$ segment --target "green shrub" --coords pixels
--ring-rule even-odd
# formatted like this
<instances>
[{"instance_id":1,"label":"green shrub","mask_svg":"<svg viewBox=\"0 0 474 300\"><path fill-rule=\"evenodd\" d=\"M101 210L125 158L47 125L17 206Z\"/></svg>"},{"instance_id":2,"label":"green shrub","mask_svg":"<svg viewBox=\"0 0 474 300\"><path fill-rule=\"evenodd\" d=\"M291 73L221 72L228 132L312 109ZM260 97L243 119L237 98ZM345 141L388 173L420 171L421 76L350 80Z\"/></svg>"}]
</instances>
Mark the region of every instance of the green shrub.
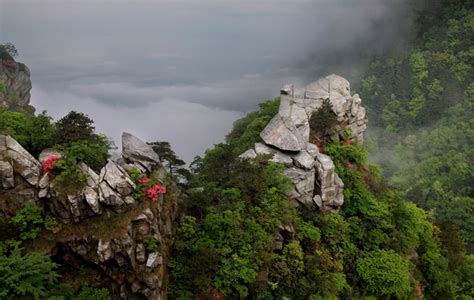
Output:
<instances>
[{"instance_id":1,"label":"green shrub","mask_svg":"<svg viewBox=\"0 0 474 300\"><path fill-rule=\"evenodd\" d=\"M71 143L67 148L58 147L58 149L63 151L66 158L70 161L83 162L95 171L99 171L107 162L109 155L108 151L109 151L108 145L106 142L98 143L94 143L86 141L79 140Z\"/></svg>"},{"instance_id":2,"label":"green shrub","mask_svg":"<svg viewBox=\"0 0 474 300\"><path fill-rule=\"evenodd\" d=\"M145 239L145 246L148 252L155 252L159 250L161 245L161 241L153 237L152 237Z\"/></svg>"},{"instance_id":3,"label":"green shrub","mask_svg":"<svg viewBox=\"0 0 474 300\"><path fill-rule=\"evenodd\" d=\"M55 168L59 173L55 178L58 184L54 186L56 190L62 193L74 192L82 189L86 182L86 177L82 170L78 167L76 159L73 157L64 155L64 157L55 163Z\"/></svg>"},{"instance_id":4,"label":"green shrub","mask_svg":"<svg viewBox=\"0 0 474 300\"><path fill-rule=\"evenodd\" d=\"M0 299L48 299L56 289L58 275L55 271L57 265L51 261L49 257L41 255L37 253L29 253L22 255L20 249L16 246L9 255L0 255Z\"/></svg>"},{"instance_id":5,"label":"green shrub","mask_svg":"<svg viewBox=\"0 0 474 300\"><path fill-rule=\"evenodd\" d=\"M87 286L83 286L79 294L75 297L75 300L110 300L111 298L109 294L109 291L105 288L94 288Z\"/></svg>"},{"instance_id":6,"label":"green shrub","mask_svg":"<svg viewBox=\"0 0 474 300\"><path fill-rule=\"evenodd\" d=\"M40 225L44 224L44 221L41 215L41 211L39 207L33 204L30 204L17 211L15 216L11 218L10 222L20 230L20 238L23 240L32 239L36 238L38 233L40 230Z\"/></svg>"},{"instance_id":7,"label":"green shrub","mask_svg":"<svg viewBox=\"0 0 474 300\"><path fill-rule=\"evenodd\" d=\"M391 250L382 250L378 249L367 254L357 260L357 272L360 277L361 278L365 288L370 294L381 298L386 297L395 297L399 299L408 298L410 294L411 290L409 274L409 264L408 260Z\"/></svg>"},{"instance_id":8,"label":"green shrub","mask_svg":"<svg viewBox=\"0 0 474 300\"><path fill-rule=\"evenodd\" d=\"M46 229L52 231L56 231L60 225L55 217L49 215L45 217L44 221L44 225Z\"/></svg>"},{"instance_id":9,"label":"green shrub","mask_svg":"<svg viewBox=\"0 0 474 300\"><path fill-rule=\"evenodd\" d=\"M321 107L314 113L312 115L309 121L311 132L311 137L318 139L322 139L331 132L331 131L337 123L337 117L333 110L332 105L329 99L325 99L323 102ZM321 140L325 143L329 140Z\"/></svg>"},{"instance_id":10,"label":"green shrub","mask_svg":"<svg viewBox=\"0 0 474 300\"><path fill-rule=\"evenodd\" d=\"M244 117L234 122L234 125L232 130L226 137L227 142L233 146L233 150L236 154L240 154L248 149L253 147L255 143L260 141L260 137L259 134L278 111L280 103L280 97L277 97L272 100L268 100L259 104L259 111L251 113Z\"/></svg>"},{"instance_id":11,"label":"green shrub","mask_svg":"<svg viewBox=\"0 0 474 300\"><path fill-rule=\"evenodd\" d=\"M43 149L52 147L54 144L53 135L55 131L54 125L51 121L51 118L44 112L36 116L31 116L21 112L13 112L0 109L0 134L5 134L9 135L17 141L29 152L34 156L37 156Z\"/></svg>"}]
</instances>

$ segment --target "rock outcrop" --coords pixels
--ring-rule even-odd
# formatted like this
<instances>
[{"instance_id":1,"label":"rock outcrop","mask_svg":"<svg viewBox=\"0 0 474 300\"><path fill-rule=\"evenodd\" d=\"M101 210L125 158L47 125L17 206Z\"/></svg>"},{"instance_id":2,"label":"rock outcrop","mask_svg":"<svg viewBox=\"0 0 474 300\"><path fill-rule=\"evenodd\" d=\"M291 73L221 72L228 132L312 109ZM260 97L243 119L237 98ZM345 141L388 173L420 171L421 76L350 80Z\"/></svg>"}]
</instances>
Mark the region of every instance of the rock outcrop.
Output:
<instances>
[{"instance_id":1,"label":"rock outcrop","mask_svg":"<svg viewBox=\"0 0 474 300\"><path fill-rule=\"evenodd\" d=\"M35 110L33 106L29 105L31 96L30 93L32 86L30 78L30 72L27 66L21 63L15 61L12 57L5 53L1 53L0 58L0 107L4 107L10 110L17 111L22 111L30 113L34 113Z\"/></svg>"},{"instance_id":2,"label":"rock outcrop","mask_svg":"<svg viewBox=\"0 0 474 300\"><path fill-rule=\"evenodd\" d=\"M316 137L332 141L337 141L343 138L347 138L363 144L363 135L367 125L367 119L364 107L362 107L360 97L356 94L351 96L349 82L341 76L331 75L300 88L288 84L281 89L281 99L279 111L268 124L260 134L263 143L256 143L253 149L249 149L239 157L244 158L253 158L260 154L270 154L274 156L270 160L287 166L285 173L293 182L294 188L288 193L288 197L293 200L295 205L311 205L315 204L323 211L338 209L343 203L343 182L336 173L334 164L329 156L325 155L317 145L313 143L315 128L311 128L310 123L311 117L322 107L325 100L329 100L336 123L332 128L325 128L324 132L328 133L328 137Z\"/></svg>"},{"instance_id":3,"label":"rock outcrop","mask_svg":"<svg viewBox=\"0 0 474 300\"><path fill-rule=\"evenodd\" d=\"M164 284L166 272L166 259L174 241L173 222L177 218L179 191L173 186L166 187L169 195L156 204L147 200L133 198L132 194L137 191L137 187L125 169L135 168L147 176L152 172L160 174L166 173L159 159L150 146L131 134L123 134L123 157L116 161L109 160L98 174L84 163L77 164L85 178L85 184L66 189L56 177L42 171L41 163L11 137L0 135L0 217L12 217L18 208L30 203L34 203L43 208L44 212L55 217L62 225L51 237L47 250L52 256L71 268L83 269L85 265L99 286L104 283L123 299L159 299L166 298ZM47 148L39 155L41 162L50 156L62 155L62 153ZM155 240L156 247L147 247L148 240ZM39 239L47 240L46 236Z\"/></svg>"},{"instance_id":4,"label":"rock outcrop","mask_svg":"<svg viewBox=\"0 0 474 300\"><path fill-rule=\"evenodd\" d=\"M136 167L140 169L144 169L149 171L156 167L161 165L159 156L153 151L151 147L144 142L134 136L126 132L122 134L122 155L124 159L129 165L129 167Z\"/></svg>"}]
</instances>

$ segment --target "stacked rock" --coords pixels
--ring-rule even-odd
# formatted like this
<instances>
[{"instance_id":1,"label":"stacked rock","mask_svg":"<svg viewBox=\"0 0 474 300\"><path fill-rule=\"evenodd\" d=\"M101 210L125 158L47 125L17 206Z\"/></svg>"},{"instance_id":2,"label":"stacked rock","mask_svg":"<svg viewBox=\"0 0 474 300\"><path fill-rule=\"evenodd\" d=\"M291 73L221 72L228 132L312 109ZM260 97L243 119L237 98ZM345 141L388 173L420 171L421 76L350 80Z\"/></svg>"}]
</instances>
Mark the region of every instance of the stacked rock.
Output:
<instances>
[{"instance_id":1,"label":"stacked rock","mask_svg":"<svg viewBox=\"0 0 474 300\"><path fill-rule=\"evenodd\" d=\"M351 139L363 144L363 134L367 125L367 119L365 110L361 105L361 98L356 94L351 97L349 81L337 75L330 75L301 88L297 88L292 85L286 85L280 90L281 98L279 110L260 134L262 142L256 143L254 147L241 154L240 158L253 158L260 154L268 154L273 155L271 161L283 164L287 167L284 174L292 180L294 187L287 195L296 206L301 204L310 205L315 204L323 211L338 209L343 203L343 182L336 173L334 164L330 157L320 152L317 145L309 142L312 130L310 123L311 117L322 107L325 100L329 100L334 114L337 121L333 128L328 128L324 131L329 133L329 140L337 141L349 133Z\"/></svg>"}]
</instances>

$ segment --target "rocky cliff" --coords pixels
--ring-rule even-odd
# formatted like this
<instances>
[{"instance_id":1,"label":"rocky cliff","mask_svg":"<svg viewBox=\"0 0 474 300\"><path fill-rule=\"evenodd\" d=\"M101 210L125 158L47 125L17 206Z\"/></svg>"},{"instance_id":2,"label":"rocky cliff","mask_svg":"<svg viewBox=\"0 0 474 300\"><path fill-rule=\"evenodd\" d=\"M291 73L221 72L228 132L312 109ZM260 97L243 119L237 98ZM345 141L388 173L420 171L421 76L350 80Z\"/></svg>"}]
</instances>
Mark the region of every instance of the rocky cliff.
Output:
<instances>
[{"instance_id":1,"label":"rocky cliff","mask_svg":"<svg viewBox=\"0 0 474 300\"><path fill-rule=\"evenodd\" d=\"M0 134L0 217L4 220L14 216L18 209L29 204L35 204L41 208L43 215L52 216L60 222L53 230L43 230L38 238L26 244L27 249L47 254L60 263L62 275L68 282L85 281L95 286L105 286L124 299L166 299L166 263L174 242L175 230L174 223L178 216L178 200L185 196L169 181L166 192L157 203L136 196L137 192L143 191L138 181L129 174L137 173L150 178L152 173L162 179L168 177L159 157L150 146L131 134L123 133L122 138L122 153L119 159L111 160L97 173L84 163L77 164L84 179L82 184L71 182L66 187L59 177L44 170L44 163L48 158L62 156L61 152L47 148L36 158L25 150L19 143L9 136ZM272 154L271 160L286 165L285 173L294 184L287 196L294 205L316 205L322 211L336 210L344 203L343 192L344 184L336 172L334 162L324 153L324 142L342 140L362 143L367 121L365 110L358 95L351 95L349 82L342 77L330 75L302 88L289 85L282 88L279 111L260 134L261 141L240 156L244 158L253 158L260 154ZM0 79L22 100L18 102L20 107L28 107L30 83L27 69L10 63L0 68ZM323 131L314 128L314 118L328 100L330 104L330 115L337 121ZM292 228L281 227L282 232L293 232Z\"/></svg>"},{"instance_id":2,"label":"rocky cliff","mask_svg":"<svg viewBox=\"0 0 474 300\"><path fill-rule=\"evenodd\" d=\"M0 55L0 108L3 107L15 111L21 111L30 113L34 113L35 109L30 104L30 93L32 86L30 78L30 71L25 64L15 61L11 56L3 52Z\"/></svg>"},{"instance_id":3,"label":"rocky cliff","mask_svg":"<svg viewBox=\"0 0 474 300\"><path fill-rule=\"evenodd\" d=\"M367 125L367 119L365 110L362 106L360 97L356 94L352 96L350 92L350 83L345 79L336 75L330 75L301 88L290 85L284 86L281 90L281 100L279 110L260 135L262 142L256 143L253 149L249 149L240 156L244 158L253 158L260 154L268 154L273 155L272 161L287 165L285 173L293 182L294 187L288 195L295 205L303 204L308 205L316 204L323 211L338 209L344 203L343 192L344 184L335 171L335 167L330 157L323 153L324 141L338 141L342 139L363 143L363 135ZM322 135L320 128L312 128L311 124L312 116L321 109L325 100L330 101L332 113L336 122L324 130Z\"/></svg>"},{"instance_id":4,"label":"rocky cliff","mask_svg":"<svg viewBox=\"0 0 474 300\"><path fill-rule=\"evenodd\" d=\"M167 193L156 203L131 196L140 189L130 176L128 170L148 176L153 172L162 178L166 177L166 173L157 154L145 143L131 134L124 133L122 139L122 157L115 161L110 159L98 174L82 162L78 165L86 178L84 186L77 183L76 188L66 189L58 183L58 178L42 170L42 162L49 157L60 155L57 151L49 149L43 151L38 160L30 154L17 142L9 136L0 136L0 217L5 218L12 217L20 207L33 203L41 207L45 215L53 216L61 222L53 232L44 231L38 238L27 244L27 248L49 254L62 265L63 277L82 276L86 273L87 278L69 278L69 281L84 280L94 284L106 286L124 299L159 299L166 298L163 284L166 277L166 260L174 238L174 221L177 216L179 192L170 181L167 187ZM153 241L152 247L148 244Z\"/></svg>"}]
</instances>

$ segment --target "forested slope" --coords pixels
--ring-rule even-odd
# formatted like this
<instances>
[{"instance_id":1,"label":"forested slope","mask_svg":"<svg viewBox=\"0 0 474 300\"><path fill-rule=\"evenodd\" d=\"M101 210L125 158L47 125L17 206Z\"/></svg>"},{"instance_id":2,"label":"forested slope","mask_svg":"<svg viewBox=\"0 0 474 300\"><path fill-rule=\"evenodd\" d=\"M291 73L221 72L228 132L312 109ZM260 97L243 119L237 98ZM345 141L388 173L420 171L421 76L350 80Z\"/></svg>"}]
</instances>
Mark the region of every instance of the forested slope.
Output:
<instances>
[{"instance_id":1,"label":"forested slope","mask_svg":"<svg viewBox=\"0 0 474 300\"><path fill-rule=\"evenodd\" d=\"M472 67L474 59L474 5L472 1L442 1L439 9L421 12L416 20L414 28L416 38L412 41L412 45L404 50L377 56L372 60L365 77L357 88L365 102L368 111L374 144L370 154L373 160L381 164L389 183L402 191L404 197L433 212L440 223L451 223L460 229L464 240L469 243L471 251L474 240L474 170L472 166L474 162L474 72Z\"/></svg>"},{"instance_id":2,"label":"forested slope","mask_svg":"<svg viewBox=\"0 0 474 300\"><path fill-rule=\"evenodd\" d=\"M244 148L259 140L258 134L276 112L279 102L279 98L261 104L261 109L237 122L226 143L216 145L193 163L194 177L190 184L194 189L185 203L186 215L182 220L178 231L174 254L169 266L172 274L170 285L171 299L209 298L217 299L245 297L253 299L323 299L376 297L444 299L465 298L473 297L473 260L465 255L462 241L455 233L449 233L449 244L442 245L444 233L432 223L428 213L405 200L385 183L377 166L366 163L367 153L361 146L348 141L329 144L324 150L335 162L337 172L345 184L344 193L345 202L339 212L323 213L313 206L292 207L284 195L290 183L282 173L284 167L268 162L267 158L260 156L253 160L237 158Z\"/></svg>"}]
</instances>

